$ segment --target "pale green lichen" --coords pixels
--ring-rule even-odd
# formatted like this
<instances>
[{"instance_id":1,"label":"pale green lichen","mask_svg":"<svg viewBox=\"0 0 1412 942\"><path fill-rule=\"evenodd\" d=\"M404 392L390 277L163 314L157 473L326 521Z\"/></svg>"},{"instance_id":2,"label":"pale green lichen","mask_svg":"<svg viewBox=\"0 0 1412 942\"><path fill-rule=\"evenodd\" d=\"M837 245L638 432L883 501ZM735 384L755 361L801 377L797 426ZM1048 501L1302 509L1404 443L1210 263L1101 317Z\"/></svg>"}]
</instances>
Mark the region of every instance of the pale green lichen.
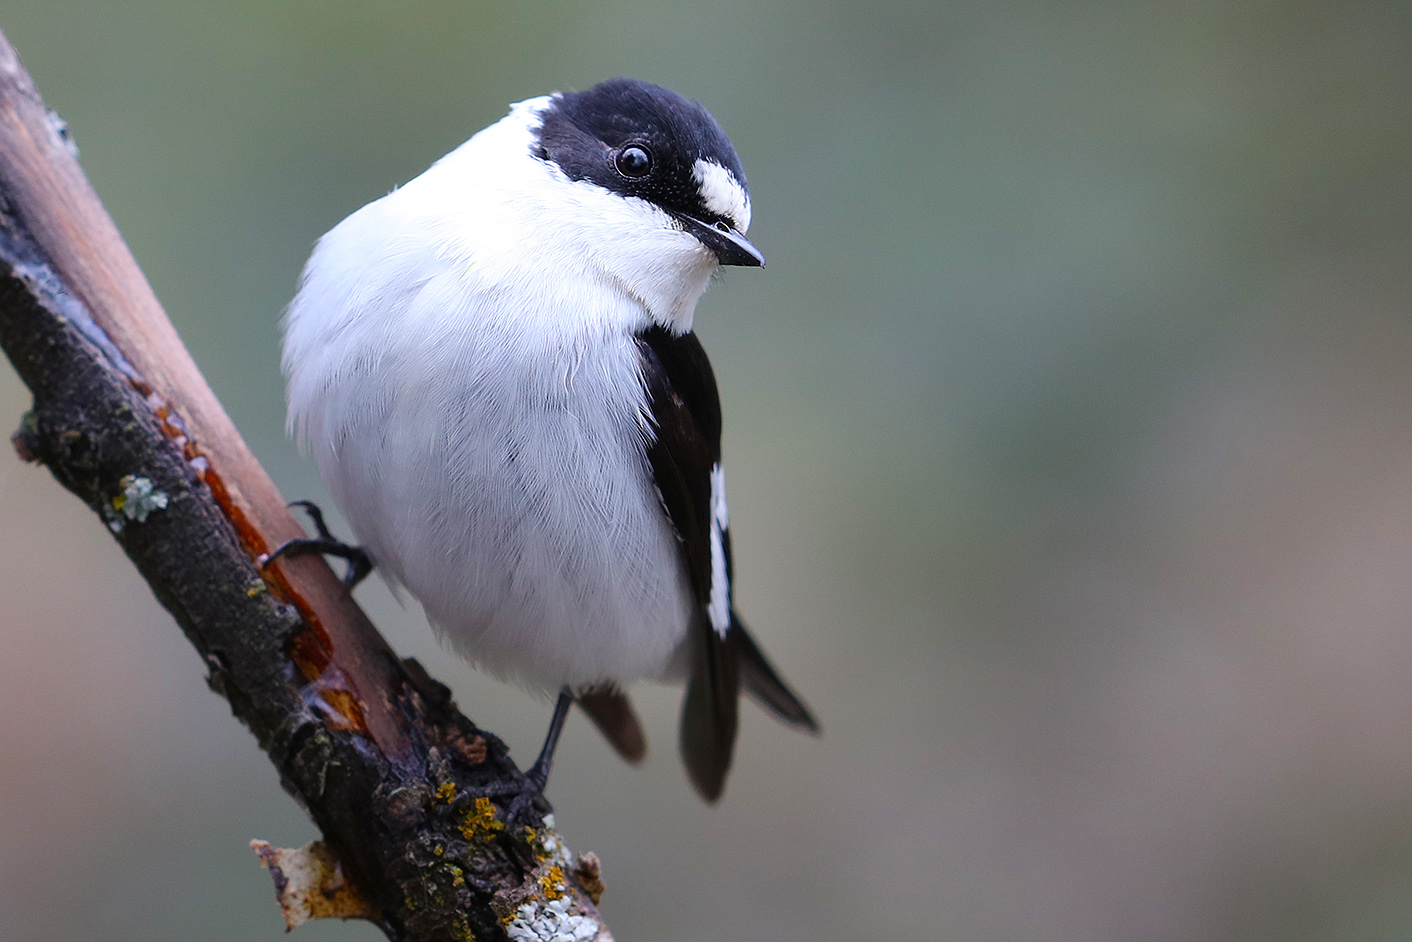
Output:
<instances>
[{"instance_id":1,"label":"pale green lichen","mask_svg":"<svg viewBox=\"0 0 1412 942\"><path fill-rule=\"evenodd\" d=\"M571 911L569 897L562 897L545 904L527 903L519 907L515 915L505 926L506 933L513 942L587 942L598 935L599 925L594 919Z\"/></svg>"},{"instance_id":2,"label":"pale green lichen","mask_svg":"<svg viewBox=\"0 0 1412 942\"><path fill-rule=\"evenodd\" d=\"M139 523L145 522L152 513L167 508L169 501L167 494L155 488L152 481L145 477L128 475L119 480L120 493L111 499L115 519L121 522L121 518ZM109 525L114 526L111 519ZM121 530L120 525L115 530Z\"/></svg>"},{"instance_id":3,"label":"pale green lichen","mask_svg":"<svg viewBox=\"0 0 1412 942\"><path fill-rule=\"evenodd\" d=\"M32 409L25 411L21 417L19 432L33 436L38 435L39 427L37 413Z\"/></svg>"},{"instance_id":4,"label":"pale green lichen","mask_svg":"<svg viewBox=\"0 0 1412 942\"><path fill-rule=\"evenodd\" d=\"M602 927L596 918L577 911L574 889L566 875L572 868L572 855L554 829L555 822L552 815L547 815L540 830L525 829L525 836L539 864L533 878L534 895L501 920L511 942L586 942L597 937Z\"/></svg>"},{"instance_id":5,"label":"pale green lichen","mask_svg":"<svg viewBox=\"0 0 1412 942\"><path fill-rule=\"evenodd\" d=\"M543 820L543 830L538 834L535 843L541 852L536 854L537 861L542 863L551 859L561 866L567 869L572 869L572 855L555 830L555 820L552 813L545 816Z\"/></svg>"}]
</instances>

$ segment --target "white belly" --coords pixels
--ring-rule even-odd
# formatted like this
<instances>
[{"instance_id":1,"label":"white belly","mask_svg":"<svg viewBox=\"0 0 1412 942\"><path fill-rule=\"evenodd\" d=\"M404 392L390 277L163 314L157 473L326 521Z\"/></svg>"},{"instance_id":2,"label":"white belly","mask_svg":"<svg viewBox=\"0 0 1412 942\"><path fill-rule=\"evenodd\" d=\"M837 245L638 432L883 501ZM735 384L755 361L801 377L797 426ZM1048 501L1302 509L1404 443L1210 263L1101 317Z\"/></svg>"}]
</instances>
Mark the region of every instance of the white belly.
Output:
<instances>
[{"instance_id":1,"label":"white belly","mask_svg":"<svg viewBox=\"0 0 1412 942\"><path fill-rule=\"evenodd\" d=\"M549 345L495 330L389 343L383 350L350 348L327 369L311 441L322 475L381 572L421 601L433 625L456 651L496 673L542 689L665 676L670 672L689 623L689 596L676 540L652 484L642 421L645 405L632 336L622 330L564 338Z\"/></svg>"}]
</instances>

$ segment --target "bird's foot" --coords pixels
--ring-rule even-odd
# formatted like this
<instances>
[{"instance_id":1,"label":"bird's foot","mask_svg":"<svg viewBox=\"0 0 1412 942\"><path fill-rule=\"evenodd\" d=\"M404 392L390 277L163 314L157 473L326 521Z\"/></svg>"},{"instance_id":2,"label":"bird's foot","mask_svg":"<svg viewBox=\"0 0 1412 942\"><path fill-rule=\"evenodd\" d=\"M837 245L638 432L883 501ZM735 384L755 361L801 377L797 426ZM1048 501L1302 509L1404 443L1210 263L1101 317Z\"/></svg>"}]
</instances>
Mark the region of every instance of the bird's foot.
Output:
<instances>
[{"instance_id":1,"label":"bird's foot","mask_svg":"<svg viewBox=\"0 0 1412 942\"><path fill-rule=\"evenodd\" d=\"M288 541L264 556L260 563L262 569L283 555L295 555L312 552L339 557L347 561L348 566L343 579L345 586L350 590L360 583L375 568L372 559L362 547L350 545L334 537L327 526L320 508L310 500L292 501L289 506L302 508L311 519L319 536L314 539L295 539Z\"/></svg>"},{"instance_id":2,"label":"bird's foot","mask_svg":"<svg viewBox=\"0 0 1412 942\"><path fill-rule=\"evenodd\" d=\"M548 780L542 778L535 778L528 772L519 784L519 789L508 793L512 796L505 812L505 820L511 828L533 825L546 814L551 813L553 808L543 792Z\"/></svg>"}]
</instances>

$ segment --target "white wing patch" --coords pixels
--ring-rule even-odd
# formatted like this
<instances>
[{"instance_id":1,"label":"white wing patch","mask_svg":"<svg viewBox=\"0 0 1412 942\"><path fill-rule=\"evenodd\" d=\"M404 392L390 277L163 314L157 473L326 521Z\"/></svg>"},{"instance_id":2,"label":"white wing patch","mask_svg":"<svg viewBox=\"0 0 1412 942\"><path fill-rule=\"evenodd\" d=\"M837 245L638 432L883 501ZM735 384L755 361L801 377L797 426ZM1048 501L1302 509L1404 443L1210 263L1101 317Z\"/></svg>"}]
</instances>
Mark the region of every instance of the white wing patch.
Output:
<instances>
[{"instance_id":1,"label":"white wing patch","mask_svg":"<svg viewBox=\"0 0 1412 942\"><path fill-rule=\"evenodd\" d=\"M751 218L751 208L748 196L744 188L731 172L713 161L698 158L692 171L697 182L702 201L708 210L731 220L742 234L748 229Z\"/></svg>"},{"instance_id":2,"label":"white wing patch","mask_svg":"<svg viewBox=\"0 0 1412 942\"><path fill-rule=\"evenodd\" d=\"M730 626L730 591L724 544L724 533L728 526L728 519L723 468L719 462L713 466L710 477L711 492L710 517L711 583L707 610L712 626L718 635L724 639Z\"/></svg>"}]
</instances>

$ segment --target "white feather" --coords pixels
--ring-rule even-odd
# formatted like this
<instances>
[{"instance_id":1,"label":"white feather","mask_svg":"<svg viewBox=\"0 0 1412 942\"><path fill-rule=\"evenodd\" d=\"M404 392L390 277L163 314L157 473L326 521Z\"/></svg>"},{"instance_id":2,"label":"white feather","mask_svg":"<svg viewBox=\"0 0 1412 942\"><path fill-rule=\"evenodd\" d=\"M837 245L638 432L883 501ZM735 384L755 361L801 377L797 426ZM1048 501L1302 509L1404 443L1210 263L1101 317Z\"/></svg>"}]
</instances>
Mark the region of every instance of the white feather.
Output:
<instances>
[{"instance_id":1,"label":"white feather","mask_svg":"<svg viewBox=\"0 0 1412 942\"><path fill-rule=\"evenodd\" d=\"M719 462L713 466L710 476L710 530L711 582L707 610L712 627L721 638L726 638L730 624L730 590L723 536L729 525L725 491L725 481L723 468Z\"/></svg>"},{"instance_id":2,"label":"white feather","mask_svg":"<svg viewBox=\"0 0 1412 942\"><path fill-rule=\"evenodd\" d=\"M751 205L745 188L730 171L711 160L699 159L694 163L693 174L703 201L709 210L732 221L736 229L742 233L748 230L751 219Z\"/></svg>"}]
</instances>

